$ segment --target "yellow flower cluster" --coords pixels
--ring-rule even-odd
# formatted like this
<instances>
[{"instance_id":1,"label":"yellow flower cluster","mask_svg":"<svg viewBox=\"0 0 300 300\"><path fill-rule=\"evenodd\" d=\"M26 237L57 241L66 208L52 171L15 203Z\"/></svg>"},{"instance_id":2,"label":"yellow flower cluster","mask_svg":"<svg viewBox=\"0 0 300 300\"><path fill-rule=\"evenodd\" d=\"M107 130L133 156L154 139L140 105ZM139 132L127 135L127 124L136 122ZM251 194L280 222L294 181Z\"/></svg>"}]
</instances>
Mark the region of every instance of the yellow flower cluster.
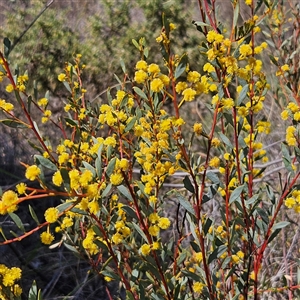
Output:
<instances>
[{"instance_id":1,"label":"yellow flower cluster","mask_svg":"<svg viewBox=\"0 0 300 300\"><path fill-rule=\"evenodd\" d=\"M0 99L0 109L2 109L7 112L11 112L14 109L14 105L5 101L6 100Z\"/></svg>"},{"instance_id":2,"label":"yellow flower cluster","mask_svg":"<svg viewBox=\"0 0 300 300\"><path fill-rule=\"evenodd\" d=\"M48 231L44 231L46 232L42 232L40 236L41 240L42 243L46 245L50 245L54 239L54 236Z\"/></svg>"},{"instance_id":3,"label":"yellow flower cluster","mask_svg":"<svg viewBox=\"0 0 300 300\"><path fill-rule=\"evenodd\" d=\"M156 64L151 63L153 64L148 65L146 61L142 60L141 60L136 63L136 70L134 79L138 84L142 84L146 82L146 80L150 80L150 87L151 91L155 92L159 92L163 91L163 89L169 85L170 81L169 77L168 76L161 73L160 67Z\"/></svg>"},{"instance_id":4,"label":"yellow flower cluster","mask_svg":"<svg viewBox=\"0 0 300 300\"><path fill-rule=\"evenodd\" d=\"M232 255L231 257L234 264L237 264L243 261L244 257L244 253L242 251L238 251L237 253Z\"/></svg>"},{"instance_id":5,"label":"yellow flower cluster","mask_svg":"<svg viewBox=\"0 0 300 300\"><path fill-rule=\"evenodd\" d=\"M49 208L45 211L44 216L45 216L45 220L50 223L55 223L57 221L59 214L59 210L56 208L53 207Z\"/></svg>"},{"instance_id":6,"label":"yellow flower cluster","mask_svg":"<svg viewBox=\"0 0 300 300\"><path fill-rule=\"evenodd\" d=\"M32 181L36 180L41 173L41 171L36 165L32 165L32 166L27 167L25 174L25 177L31 181Z\"/></svg>"},{"instance_id":7,"label":"yellow flower cluster","mask_svg":"<svg viewBox=\"0 0 300 300\"><path fill-rule=\"evenodd\" d=\"M125 224L124 220L119 220L119 221L116 222L114 226L116 230L116 232L112 237L112 242L115 244L119 244L123 242L124 238L128 237L129 236L131 232L129 227ZM124 219L125 215L126 214L122 214L123 218Z\"/></svg>"},{"instance_id":8,"label":"yellow flower cluster","mask_svg":"<svg viewBox=\"0 0 300 300\"><path fill-rule=\"evenodd\" d=\"M99 239L99 237L96 237L96 234L92 228L88 229L86 233L86 237L83 240L82 245L87 252L91 255L94 255L98 253L99 251L99 249L97 245L94 241L97 239Z\"/></svg>"},{"instance_id":9,"label":"yellow flower cluster","mask_svg":"<svg viewBox=\"0 0 300 300\"><path fill-rule=\"evenodd\" d=\"M17 79L16 88L21 92L25 92L26 88L26 84L28 80L28 75L26 74L22 75L21 75L17 77Z\"/></svg>"},{"instance_id":10,"label":"yellow flower cluster","mask_svg":"<svg viewBox=\"0 0 300 300\"><path fill-rule=\"evenodd\" d=\"M295 190L291 193L290 197L286 198L284 202L286 207L292 209L297 213L300 213L300 190Z\"/></svg>"},{"instance_id":11,"label":"yellow flower cluster","mask_svg":"<svg viewBox=\"0 0 300 300\"><path fill-rule=\"evenodd\" d=\"M286 130L286 141L289 146L297 146L298 143L297 142L296 135L295 137L296 132L296 128L293 126L288 126L288 128Z\"/></svg>"},{"instance_id":12,"label":"yellow flower cluster","mask_svg":"<svg viewBox=\"0 0 300 300\"><path fill-rule=\"evenodd\" d=\"M180 126L184 124L184 122L181 118L177 119L173 118L169 118L164 110L161 110L154 119L151 112L148 112L147 116L139 119L139 124L135 129L137 136L141 136L143 138L139 143L139 151L136 151L134 155L137 161L143 169L145 174L142 175L141 179L145 186L144 192L149 195L150 195L153 188L157 185L161 185L167 176L173 174L177 167L167 159L165 152L170 150L170 133L167 132L171 130L175 132L179 131Z\"/></svg>"},{"instance_id":13,"label":"yellow flower cluster","mask_svg":"<svg viewBox=\"0 0 300 300\"><path fill-rule=\"evenodd\" d=\"M6 287L10 287L12 293L15 297L19 297L22 293L22 289L19 285L14 283L18 280L21 279L22 272L20 268L15 267L9 268L5 265L4 264L0 264L0 286L2 285ZM2 294L1 287L0 290L0 298L3 299L8 299L7 296Z\"/></svg>"},{"instance_id":14,"label":"yellow flower cluster","mask_svg":"<svg viewBox=\"0 0 300 300\"><path fill-rule=\"evenodd\" d=\"M217 86L213 82L212 78L209 77L205 75L201 76L200 72L194 71L190 71L187 75L187 82L183 81L180 81L176 84L175 89L177 93L182 95L183 96L183 100L189 102L194 100L197 95L206 94L210 93L208 92L213 92L217 90ZM208 72L212 71L212 70L208 65L207 68L206 68Z\"/></svg>"},{"instance_id":15,"label":"yellow flower cluster","mask_svg":"<svg viewBox=\"0 0 300 300\"><path fill-rule=\"evenodd\" d=\"M6 213L11 213L17 210L17 206L18 202L19 201L18 196L14 191L10 190L4 192L1 198L0 203L0 214L3 215L8 214Z\"/></svg>"},{"instance_id":16,"label":"yellow flower cluster","mask_svg":"<svg viewBox=\"0 0 300 300\"><path fill-rule=\"evenodd\" d=\"M156 237L159 235L160 231L160 229L164 229L162 230L169 228L170 224L170 220L169 219L165 217L160 217L157 213L153 213L149 215L149 220L151 224L148 229L150 235Z\"/></svg>"},{"instance_id":17,"label":"yellow flower cluster","mask_svg":"<svg viewBox=\"0 0 300 300\"><path fill-rule=\"evenodd\" d=\"M139 252L144 256L146 256L150 254L151 250L157 250L161 247L160 246L159 242L155 242L151 245L147 244L143 244L140 248Z\"/></svg>"}]
</instances>

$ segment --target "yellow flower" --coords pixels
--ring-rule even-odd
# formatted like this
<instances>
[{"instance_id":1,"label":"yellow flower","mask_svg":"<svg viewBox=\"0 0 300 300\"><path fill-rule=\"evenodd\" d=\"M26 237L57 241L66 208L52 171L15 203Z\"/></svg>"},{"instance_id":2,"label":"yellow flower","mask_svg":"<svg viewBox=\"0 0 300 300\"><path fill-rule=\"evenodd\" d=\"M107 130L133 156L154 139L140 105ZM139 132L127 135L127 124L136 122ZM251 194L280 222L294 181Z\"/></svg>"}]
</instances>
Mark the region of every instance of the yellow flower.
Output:
<instances>
[{"instance_id":1,"label":"yellow flower","mask_svg":"<svg viewBox=\"0 0 300 300\"><path fill-rule=\"evenodd\" d=\"M160 218L157 213L151 213L149 216L149 221L153 224L157 222L157 220L158 222Z\"/></svg>"},{"instance_id":2,"label":"yellow flower","mask_svg":"<svg viewBox=\"0 0 300 300\"><path fill-rule=\"evenodd\" d=\"M206 37L208 42L211 43L213 43L215 41L219 43L223 41L224 38L223 35L218 33L213 30L212 30L210 31L209 31Z\"/></svg>"},{"instance_id":3,"label":"yellow flower","mask_svg":"<svg viewBox=\"0 0 300 300\"><path fill-rule=\"evenodd\" d=\"M248 44L244 44L242 45L241 45L239 49L240 53L240 59L242 59L246 57L251 55L252 53L252 47Z\"/></svg>"},{"instance_id":4,"label":"yellow flower","mask_svg":"<svg viewBox=\"0 0 300 300\"><path fill-rule=\"evenodd\" d=\"M226 109L230 109L234 106L234 102L232 98L224 98L221 100L222 108Z\"/></svg>"},{"instance_id":5,"label":"yellow flower","mask_svg":"<svg viewBox=\"0 0 300 300\"><path fill-rule=\"evenodd\" d=\"M55 223L57 220L59 216L59 210L57 208L51 207L47 209L44 214L45 218L46 221L50 223Z\"/></svg>"},{"instance_id":6,"label":"yellow flower","mask_svg":"<svg viewBox=\"0 0 300 300\"><path fill-rule=\"evenodd\" d=\"M209 162L209 166L211 167L218 168L220 164L220 159L217 157L213 157Z\"/></svg>"},{"instance_id":7,"label":"yellow flower","mask_svg":"<svg viewBox=\"0 0 300 300\"><path fill-rule=\"evenodd\" d=\"M150 89L154 92L159 92L163 90L164 86L164 85L161 79L157 78L156 78L152 80L150 84Z\"/></svg>"},{"instance_id":8,"label":"yellow flower","mask_svg":"<svg viewBox=\"0 0 300 300\"><path fill-rule=\"evenodd\" d=\"M191 83L195 83L199 81L201 76L197 71L192 71L190 72L189 72L187 76L187 80Z\"/></svg>"},{"instance_id":9,"label":"yellow flower","mask_svg":"<svg viewBox=\"0 0 300 300\"><path fill-rule=\"evenodd\" d=\"M9 190L5 192L4 192L2 196L1 200L3 203L3 204L7 206L15 204L17 201L18 203L18 196L14 191L10 190Z\"/></svg>"},{"instance_id":10,"label":"yellow flower","mask_svg":"<svg viewBox=\"0 0 300 300\"><path fill-rule=\"evenodd\" d=\"M117 185L116 186L121 184L123 180L123 177L121 173L113 173L110 177L110 181L113 185Z\"/></svg>"},{"instance_id":11,"label":"yellow flower","mask_svg":"<svg viewBox=\"0 0 300 300\"><path fill-rule=\"evenodd\" d=\"M200 294L201 294L205 285L203 283L199 282L195 282L193 285L193 287L192 287L194 292Z\"/></svg>"},{"instance_id":12,"label":"yellow flower","mask_svg":"<svg viewBox=\"0 0 300 300\"><path fill-rule=\"evenodd\" d=\"M66 74L61 73L61 74L58 75L58 80L62 82L66 80Z\"/></svg>"},{"instance_id":13,"label":"yellow flower","mask_svg":"<svg viewBox=\"0 0 300 300\"><path fill-rule=\"evenodd\" d=\"M294 198L290 197L288 198L284 201L286 207L289 208L293 208L294 205L296 205L296 200Z\"/></svg>"},{"instance_id":14,"label":"yellow flower","mask_svg":"<svg viewBox=\"0 0 300 300\"><path fill-rule=\"evenodd\" d=\"M88 185L91 181L93 179L93 175L91 171L89 170L85 170L81 175L79 181L82 187L84 187L88 186Z\"/></svg>"},{"instance_id":15,"label":"yellow flower","mask_svg":"<svg viewBox=\"0 0 300 300\"><path fill-rule=\"evenodd\" d=\"M48 103L48 99L46 98L40 98L42 99L38 100L38 105L41 106L46 106Z\"/></svg>"},{"instance_id":16,"label":"yellow flower","mask_svg":"<svg viewBox=\"0 0 300 300\"><path fill-rule=\"evenodd\" d=\"M16 267L11 267L13 268L6 268L6 272L4 274L2 281L4 286L8 287L9 286L13 286L16 280L20 279L21 277L21 273L22 273L21 269Z\"/></svg>"},{"instance_id":17,"label":"yellow flower","mask_svg":"<svg viewBox=\"0 0 300 300\"><path fill-rule=\"evenodd\" d=\"M296 121L300 121L300 112L299 111L295 113L293 117L294 120Z\"/></svg>"},{"instance_id":18,"label":"yellow flower","mask_svg":"<svg viewBox=\"0 0 300 300\"><path fill-rule=\"evenodd\" d=\"M251 6L252 4L252 0L245 0L246 5Z\"/></svg>"},{"instance_id":19,"label":"yellow flower","mask_svg":"<svg viewBox=\"0 0 300 300\"><path fill-rule=\"evenodd\" d=\"M230 153L225 153L223 157L224 157L225 160L230 160L231 158L231 157Z\"/></svg>"},{"instance_id":20,"label":"yellow flower","mask_svg":"<svg viewBox=\"0 0 300 300\"><path fill-rule=\"evenodd\" d=\"M161 229L165 229L169 228L169 227L171 223L169 219L165 217L161 217L160 219L159 217L158 225Z\"/></svg>"},{"instance_id":21,"label":"yellow flower","mask_svg":"<svg viewBox=\"0 0 300 300\"><path fill-rule=\"evenodd\" d=\"M282 66L281 65L281 70L284 71L289 71L290 69L288 65L286 64Z\"/></svg>"},{"instance_id":22,"label":"yellow flower","mask_svg":"<svg viewBox=\"0 0 300 300\"><path fill-rule=\"evenodd\" d=\"M31 181L33 181L41 174L41 170L35 165L32 165L27 168L25 173L25 177Z\"/></svg>"},{"instance_id":23,"label":"yellow flower","mask_svg":"<svg viewBox=\"0 0 300 300\"><path fill-rule=\"evenodd\" d=\"M41 241L42 243L47 245L51 244L54 239L54 237L51 233L45 232L44 232L40 235Z\"/></svg>"},{"instance_id":24,"label":"yellow flower","mask_svg":"<svg viewBox=\"0 0 300 300\"><path fill-rule=\"evenodd\" d=\"M147 71L147 62L143 60L141 60L137 62L135 67L138 71L139 70Z\"/></svg>"},{"instance_id":25,"label":"yellow flower","mask_svg":"<svg viewBox=\"0 0 300 300\"><path fill-rule=\"evenodd\" d=\"M129 167L129 161L127 159L123 158L122 158L119 163L119 168L123 171L127 171Z\"/></svg>"},{"instance_id":26,"label":"yellow flower","mask_svg":"<svg viewBox=\"0 0 300 300\"><path fill-rule=\"evenodd\" d=\"M0 99L0 108L1 108L6 111L9 112L13 110L14 109L14 105L10 103L8 103L4 100Z\"/></svg>"},{"instance_id":27,"label":"yellow flower","mask_svg":"<svg viewBox=\"0 0 300 300\"><path fill-rule=\"evenodd\" d=\"M202 252L197 252L199 253L195 253L194 256L195 260L197 263L201 263L203 259L203 255Z\"/></svg>"},{"instance_id":28,"label":"yellow flower","mask_svg":"<svg viewBox=\"0 0 300 300\"><path fill-rule=\"evenodd\" d=\"M116 145L116 140L115 138L111 136L112 137L107 137L103 142L104 145L109 146L115 147Z\"/></svg>"},{"instance_id":29,"label":"yellow flower","mask_svg":"<svg viewBox=\"0 0 300 300\"><path fill-rule=\"evenodd\" d=\"M159 242L154 242L152 245L152 249L154 250L158 250L160 247L160 246Z\"/></svg>"},{"instance_id":30,"label":"yellow flower","mask_svg":"<svg viewBox=\"0 0 300 300\"><path fill-rule=\"evenodd\" d=\"M180 93L184 91L188 86L186 82L178 82L175 87L176 92L180 94Z\"/></svg>"},{"instance_id":31,"label":"yellow flower","mask_svg":"<svg viewBox=\"0 0 300 300\"><path fill-rule=\"evenodd\" d=\"M213 147L218 147L221 143L221 141L217 138L213 138L211 144Z\"/></svg>"},{"instance_id":32,"label":"yellow flower","mask_svg":"<svg viewBox=\"0 0 300 300\"><path fill-rule=\"evenodd\" d=\"M150 253L151 249L150 245L146 244L143 244L140 249L141 254L144 256L148 255Z\"/></svg>"},{"instance_id":33,"label":"yellow flower","mask_svg":"<svg viewBox=\"0 0 300 300\"><path fill-rule=\"evenodd\" d=\"M79 171L75 169L71 169L73 170L70 170L69 175L70 181L70 185L71 189L75 189L75 190L79 188L80 186L79 182L80 176Z\"/></svg>"},{"instance_id":34,"label":"yellow flower","mask_svg":"<svg viewBox=\"0 0 300 300\"><path fill-rule=\"evenodd\" d=\"M8 84L6 87L6 91L9 93L11 93L14 89L13 85L12 84Z\"/></svg>"},{"instance_id":35,"label":"yellow flower","mask_svg":"<svg viewBox=\"0 0 300 300\"><path fill-rule=\"evenodd\" d=\"M183 97L184 95L183 99L186 101L193 101L195 97L196 93L196 91L191 88L189 88L185 89L182 93Z\"/></svg>"},{"instance_id":36,"label":"yellow flower","mask_svg":"<svg viewBox=\"0 0 300 300\"><path fill-rule=\"evenodd\" d=\"M155 225L153 225L149 227L149 234L152 236L158 236L158 235L160 231L160 230L159 226Z\"/></svg>"},{"instance_id":37,"label":"yellow flower","mask_svg":"<svg viewBox=\"0 0 300 300\"><path fill-rule=\"evenodd\" d=\"M287 110L283 110L281 114L282 121L283 120L287 120L289 116L289 112Z\"/></svg>"},{"instance_id":38,"label":"yellow flower","mask_svg":"<svg viewBox=\"0 0 300 300\"><path fill-rule=\"evenodd\" d=\"M203 67L203 71L208 72L208 73L215 72L215 68L212 64L208 63L206 63Z\"/></svg>"},{"instance_id":39,"label":"yellow flower","mask_svg":"<svg viewBox=\"0 0 300 300\"><path fill-rule=\"evenodd\" d=\"M63 179L59 170L55 172L52 177L52 181L56 186L60 186L62 184L63 180Z\"/></svg>"},{"instance_id":40,"label":"yellow flower","mask_svg":"<svg viewBox=\"0 0 300 300\"><path fill-rule=\"evenodd\" d=\"M195 135L201 135L202 131L203 131L202 124L200 123L195 123L193 127L193 131L197 134Z\"/></svg>"},{"instance_id":41,"label":"yellow flower","mask_svg":"<svg viewBox=\"0 0 300 300\"><path fill-rule=\"evenodd\" d=\"M27 187L25 183L19 183L21 184L17 184L16 188L19 195L25 194L26 190Z\"/></svg>"},{"instance_id":42,"label":"yellow flower","mask_svg":"<svg viewBox=\"0 0 300 300\"><path fill-rule=\"evenodd\" d=\"M156 74L154 73L159 73L160 71L160 69L158 65L156 64L150 64L148 67L148 72L151 73Z\"/></svg>"},{"instance_id":43,"label":"yellow flower","mask_svg":"<svg viewBox=\"0 0 300 300\"><path fill-rule=\"evenodd\" d=\"M148 77L147 73L146 72L142 70L139 70L135 72L135 76L134 79L137 83L141 84L145 82Z\"/></svg>"}]
</instances>

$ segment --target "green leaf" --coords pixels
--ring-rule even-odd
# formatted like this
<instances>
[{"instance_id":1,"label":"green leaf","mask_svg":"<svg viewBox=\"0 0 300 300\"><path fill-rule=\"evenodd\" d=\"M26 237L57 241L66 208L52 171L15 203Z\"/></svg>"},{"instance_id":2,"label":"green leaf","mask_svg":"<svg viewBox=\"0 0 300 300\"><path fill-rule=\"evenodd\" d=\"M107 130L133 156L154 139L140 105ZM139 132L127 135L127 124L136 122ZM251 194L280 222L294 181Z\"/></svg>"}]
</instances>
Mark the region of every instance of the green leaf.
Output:
<instances>
[{"instance_id":1,"label":"green leaf","mask_svg":"<svg viewBox=\"0 0 300 300\"><path fill-rule=\"evenodd\" d=\"M6 37L5 37L3 41L4 45L4 56L7 58L9 55L10 54L12 45L10 39Z\"/></svg>"},{"instance_id":2,"label":"green leaf","mask_svg":"<svg viewBox=\"0 0 300 300\"><path fill-rule=\"evenodd\" d=\"M224 133L219 132L219 136L221 140L222 140L225 145L226 145L231 149L233 149L233 146L229 139L223 134Z\"/></svg>"},{"instance_id":3,"label":"green leaf","mask_svg":"<svg viewBox=\"0 0 300 300\"><path fill-rule=\"evenodd\" d=\"M249 90L249 84L246 84L242 89L239 94L237 101L237 104L235 105L240 106L243 101L246 97Z\"/></svg>"},{"instance_id":4,"label":"green leaf","mask_svg":"<svg viewBox=\"0 0 300 300\"><path fill-rule=\"evenodd\" d=\"M71 207L75 205L74 204L73 202L67 202L62 204L61 204L56 207L58 209L59 213L60 213L67 210Z\"/></svg>"},{"instance_id":5,"label":"green leaf","mask_svg":"<svg viewBox=\"0 0 300 300\"><path fill-rule=\"evenodd\" d=\"M40 155L34 155L35 160L39 160L37 161L44 167L53 171L57 171L57 166L48 159Z\"/></svg>"},{"instance_id":6,"label":"green leaf","mask_svg":"<svg viewBox=\"0 0 300 300\"><path fill-rule=\"evenodd\" d=\"M95 238L94 242L98 247L106 251L108 250L108 249L107 245L100 240L96 239Z\"/></svg>"},{"instance_id":7,"label":"green leaf","mask_svg":"<svg viewBox=\"0 0 300 300\"><path fill-rule=\"evenodd\" d=\"M133 200L132 196L129 191L128 188L127 188L123 185L119 185L121 186L117 186L117 188L119 191L124 197L132 202Z\"/></svg>"},{"instance_id":8,"label":"green leaf","mask_svg":"<svg viewBox=\"0 0 300 300\"><path fill-rule=\"evenodd\" d=\"M135 39L132 39L132 42L135 47L139 50L140 50L140 47L138 43Z\"/></svg>"},{"instance_id":9,"label":"green leaf","mask_svg":"<svg viewBox=\"0 0 300 300\"><path fill-rule=\"evenodd\" d=\"M210 27L211 25L208 24L200 21L192 21L193 24L197 26L206 26Z\"/></svg>"},{"instance_id":10,"label":"green leaf","mask_svg":"<svg viewBox=\"0 0 300 300\"><path fill-rule=\"evenodd\" d=\"M259 207L257 207L256 210L262 219L265 224L269 224L269 218L267 212L263 209Z\"/></svg>"},{"instance_id":11,"label":"green leaf","mask_svg":"<svg viewBox=\"0 0 300 300\"><path fill-rule=\"evenodd\" d=\"M205 223L203 227L204 234L206 235L211 227L212 223L213 223L211 219L209 218L208 218Z\"/></svg>"},{"instance_id":12,"label":"green leaf","mask_svg":"<svg viewBox=\"0 0 300 300\"><path fill-rule=\"evenodd\" d=\"M112 185L110 182L106 187L102 193L102 197L106 197L109 193L111 191Z\"/></svg>"},{"instance_id":13,"label":"green leaf","mask_svg":"<svg viewBox=\"0 0 300 300\"><path fill-rule=\"evenodd\" d=\"M96 171L98 178L101 178L102 176L102 170L101 163L102 165L101 158L100 160L98 156L95 161Z\"/></svg>"},{"instance_id":14,"label":"green leaf","mask_svg":"<svg viewBox=\"0 0 300 300\"><path fill-rule=\"evenodd\" d=\"M181 57L179 62L175 70L175 79L178 79L185 71L187 66L188 60L187 54L183 54Z\"/></svg>"},{"instance_id":15,"label":"green leaf","mask_svg":"<svg viewBox=\"0 0 300 300\"><path fill-rule=\"evenodd\" d=\"M130 224L130 225L134 227L134 228L145 241L148 242L147 238L145 234L139 226L140 225L138 225L133 222Z\"/></svg>"},{"instance_id":16,"label":"green leaf","mask_svg":"<svg viewBox=\"0 0 300 300\"><path fill-rule=\"evenodd\" d=\"M282 221L277 223L273 226L273 230L281 229L291 224L289 223L291 222L286 221Z\"/></svg>"},{"instance_id":17,"label":"green leaf","mask_svg":"<svg viewBox=\"0 0 300 300\"><path fill-rule=\"evenodd\" d=\"M146 100L148 100L148 98L144 92L139 88L137 87L133 87L133 90L142 98Z\"/></svg>"},{"instance_id":18,"label":"green leaf","mask_svg":"<svg viewBox=\"0 0 300 300\"><path fill-rule=\"evenodd\" d=\"M176 197L179 201L180 205L186 209L191 215L195 215L195 212L191 204L181 193L176 190L174 190L174 193Z\"/></svg>"},{"instance_id":19,"label":"green leaf","mask_svg":"<svg viewBox=\"0 0 300 300\"><path fill-rule=\"evenodd\" d=\"M112 158L108 164L106 171L106 175L109 177L114 171L116 163L116 157L113 158L113 160Z\"/></svg>"},{"instance_id":20,"label":"green leaf","mask_svg":"<svg viewBox=\"0 0 300 300\"><path fill-rule=\"evenodd\" d=\"M194 186L192 184L188 175L187 174L183 180L184 186L188 191L189 191L194 194L195 192Z\"/></svg>"},{"instance_id":21,"label":"green leaf","mask_svg":"<svg viewBox=\"0 0 300 300\"><path fill-rule=\"evenodd\" d=\"M208 261L208 265L209 264L214 260L218 258L227 250L227 246L226 245L222 245L218 247L209 255Z\"/></svg>"},{"instance_id":22,"label":"green leaf","mask_svg":"<svg viewBox=\"0 0 300 300\"><path fill-rule=\"evenodd\" d=\"M125 64L123 60L124 59L120 59L120 63L123 73L126 74L126 69Z\"/></svg>"},{"instance_id":23,"label":"green leaf","mask_svg":"<svg viewBox=\"0 0 300 300\"><path fill-rule=\"evenodd\" d=\"M233 25L231 26L236 27L238 18L240 14L240 8L239 3L237 0L235 3L234 13L233 20Z\"/></svg>"},{"instance_id":24,"label":"green leaf","mask_svg":"<svg viewBox=\"0 0 300 300\"><path fill-rule=\"evenodd\" d=\"M37 285L35 281L33 281L32 285L29 291L28 298L28 300L43 300L41 293L41 292L42 291L37 289Z\"/></svg>"},{"instance_id":25,"label":"green leaf","mask_svg":"<svg viewBox=\"0 0 300 300\"><path fill-rule=\"evenodd\" d=\"M65 118L66 123L70 125L72 126L70 127L77 127L78 125L78 121L68 118Z\"/></svg>"},{"instance_id":26,"label":"green leaf","mask_svg":"<svg viewBox=\"0 0 300 300\"><path fill-rule=\"evenodd\" d=\"M300 162L300 149L297 147L294 148L295 152L296 158L299 164Z\"/></svg>"},{"instance_id":27,"label":"green leaf","mask_svg":"<svg viewBox=\"0 0 300 300\"><path fill-rule=\"evenodd\" d=\"M6 126L13 128L21 128L19 129L25 128L29 128L29 126L22 122L17 121L12 119L3 119L5 120L0 120L0 122Z\"/></svg>"},{"instance_id":28,"label":"green leaf","mask_svg":"<svg viewBox=\"0 0 300 300\"><path fill-rule=\"evenodd\" d=\"M231 195L229 200L229 204L230 204L237 200L240 196L245 186L243 185L238 187L231 193Z\"/></svg>"},{"instance_id":29,"label":"green leaf","mask_svg":"<svg viewBox=\"0 0 300 300\"><path fill-rule=\"evenodd\" d=\"M68 82L67 81L63 81L63 83L67 90L71 93L72 93L72 91Z\"/></svg>"},{"instance_id":30,"label":"green leaf","mask_svg":"<svg viewBox=\"0 0 300 300\"><path fill-rule=\"evenodd\" d=\"M9 213L9 215L14 222L17 226L22 232L25 232L25 229L21 219L15 214L13 213Z\"/></svg>"},{"instance_id":31,"label":"green leaf","mask_svg":"<svg viewBox=\"0 0 300 300\"><path fill-rule=\"evenodd\" d=\"M124 132L126 133L130 131L134 126L136 122L136 117L133 117L130 121L125 128Z\"/></svg>"},{"instance_id":32,"label":"green leaf","mask_svg":"<svg viewBox=\"0 0 300 300\"><path fill-rule=\"evenodd\" d=\"M31 206L31 205L28 206L30 214L34 221L38 224L40 224L37 216L34 210Z\"/></svg>"},{"instance_id":33,"label":"green leaf","mask_svg":"<svg viewBox=\"0 0 300 300\"><path fill-rule=\"evenodd\" d=\"M279 66L278 62L277 61L274 56L270 55L269 56L270 60L272 61L274 65Z\"/></svg>"},{"instance_id":34,"label":"green leaf","mask_svg":"<svg viewBox=\"0 0 300 300\"><path fill-rule=\"evenodd\" d=\"M269 243L280 233L281 229L278 229L274 230L270 237L269 236L268 243Z\"/></svg>"},{"instance_id":35,"label":"green leaf","mask_svg":"<svg viewBox=\"0 0 300 300\"><path fill-rule=\"evenodd\" d=\"M208 171L206 175L209 180L210 180L215 184L219 184L220 182L219 178L218 177L214 172L210 171Z\"/></svg>"},{"instance_id":36,"label":"green leaf","mask_svg":"<svg viewBox=\"0 0 300 300\"><path fill-rule=\"evenodd\" d=\"M64 243L64 246L69 250L72 252L77 253L75 254L80 254L78 250L73 246L67 243Z\"/></svg>"},{"instance_id":37,"label":"green leaf","mask_svg":"<svg viewBox=\"0 0 300 300\"><path fill-rule=\"evenodd\" d=\"M134 219L138 220L138 218L135 212L130 206L124 205L123 205L121 209L123 210L130 216Z\"/></svg>"}]
</instances>

